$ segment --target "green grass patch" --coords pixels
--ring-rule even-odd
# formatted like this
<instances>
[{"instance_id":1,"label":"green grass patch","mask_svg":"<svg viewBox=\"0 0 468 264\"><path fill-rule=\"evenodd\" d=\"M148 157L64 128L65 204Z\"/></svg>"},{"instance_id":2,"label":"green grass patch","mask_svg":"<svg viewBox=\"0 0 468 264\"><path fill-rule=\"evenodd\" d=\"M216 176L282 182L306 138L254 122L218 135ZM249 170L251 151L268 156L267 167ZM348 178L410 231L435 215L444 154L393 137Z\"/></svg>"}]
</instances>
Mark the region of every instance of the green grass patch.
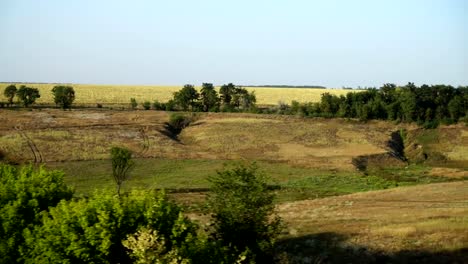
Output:
<instances>
[{"instance_id":1,"label":"green grass patch","mask_svg":"<svg viewBox=\"0 0 468 264\"><path fill-rule=\"evenodd\" d=\"M266 174L271 179L270 183L277 194L277 202L281 202L319 198L329 196L348 194L358 192L391 188L401 186L447 181L452 180L442 177L436 177L428 175L429 168L419 165L412 165L405 168L389 168L370 172L368 176L357 172L341 171L328 171L291 166L284 163L271 163L258 161L259 172ZM239 162L222 160L179 160L157 159L136 159L135 169L131 172L130 179L123 184L122 191L128 191L134 188L141 189L165 189L201 192L206 192L209 187L208 178L227 166L231 166ZM77 195L87 195L97 190L115 190L116 185L112 177L110 160L96 160L94 161L81 161L57 163L50 163L46 167L64 170L66 183L74 187Z\"/></svg>"}]
</instances>

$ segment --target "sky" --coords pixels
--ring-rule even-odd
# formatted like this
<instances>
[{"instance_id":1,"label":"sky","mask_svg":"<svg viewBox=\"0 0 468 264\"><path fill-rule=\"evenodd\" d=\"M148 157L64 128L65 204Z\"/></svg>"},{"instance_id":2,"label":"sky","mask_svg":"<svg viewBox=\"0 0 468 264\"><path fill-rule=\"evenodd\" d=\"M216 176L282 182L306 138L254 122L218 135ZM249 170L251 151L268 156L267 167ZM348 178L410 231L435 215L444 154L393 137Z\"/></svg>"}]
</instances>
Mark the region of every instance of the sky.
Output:
<instances>
[{"instance_id":1,"label":"sky","mask_svg":"<svg viewBox=\"0 0 468 264\"><path fill-rule=\"evenodd\" d=\"M268 1L252 0L221 1L217 0L179 1L140 0L128 1L108 0L0 0L0 82L50 82L95 84L168 85L199 84L209 82L219 85L230 82L241 85L281 84L296 85L321 85L335 88L380 86L384 83L448 84L456 86L468 84L468 1L462 0L315 0L272 0Z\"/></svg>"}]
</instances>

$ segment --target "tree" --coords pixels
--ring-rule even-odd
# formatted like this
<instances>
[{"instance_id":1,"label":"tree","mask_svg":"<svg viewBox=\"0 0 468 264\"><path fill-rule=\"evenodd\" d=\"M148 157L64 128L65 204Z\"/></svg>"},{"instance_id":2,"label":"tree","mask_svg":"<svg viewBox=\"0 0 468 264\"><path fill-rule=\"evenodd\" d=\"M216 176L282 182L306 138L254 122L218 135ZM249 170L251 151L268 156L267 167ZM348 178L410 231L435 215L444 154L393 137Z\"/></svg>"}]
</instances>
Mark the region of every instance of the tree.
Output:
<instances>
[{"instance_id":1,"label":"tree","mask_svg":"<svg viewBox=\"0 0 468 264\"><path fill-rule=\"evenodd\" d=\"M174 94L174 99L181 108L185 111L186 111L190 108L193 110L196 101L199 97L199 95L197 91L194 87L193 85L187 84L181 89L181 90L175 93Z\"/></svg>"},{"instance_id":2,"label":"tree","mask_svg":"<svg viewBox=\"0 0 468 264\"><path fill-rule=\"evenodd\" d=\"M58 85L60 86L54 86L52 90L52 92L54 96L54 100L55 104L60 106L63 110L68 108L70 109L72 104L75 99L75 92L72 86L64 86Z\"/></svg>"},{"instance_id":3,"label":"tree","mask_svg":"<svg viewBox=\"0 0 468 264\"><path fill-rule=\"evenodd\" d=\"M37 88L27 87L23 85L17 90L16 94L19 100L22 101L23 105L26 107L27 107L35 102L37 98L40 98L40 94L38 89Z\"/></svg>"},{"instance_id":4,"label":"tree","mask_svg":"<svg viewBox=\"0 0 468 264\"><path fill-rule=\"evenodd\" d=\"M215 107L219 106L219 100L218 95L215 89L214 88L213 84L209 83L204 83L202 84L201 93L201 98L203 109L204 112L212 111Z\"/></svg>"},{"instance_id":5,"label":"tree","mask_svg":"<svg viewBox=\"0 0 468 264\"><path fill-rule=\"evenodd\" d=\"M132 159L132 155L131 151L126 148L114 147L111 150L111 157L113 177L117 185L117 193L120 198L120 191L122 183L127 180L129 176L129 171L134 167L134 162Z\"/></svg>"},{"instance_id":6,"label":"tree","mask_svg":"<svg viewBox=\"0 0 468 264\"><path fill-rule=\"evenodd\" d=\"M235 92L236 87L235 86L234 84L230 83L229 84L221 86L219 93L220 93L221 100L223 104L228 105L231 103L232 97Z\"/></svg>"},{"instance_id":7,"label":"tree","mask_svg":"<svg viewBox=\"0 0 468 264\"><path fill-rule=\"evenodd\" d=\"M274 216L274 203L273 205L274 194L268 190L267 178L257 172L257 167L253 164L249 166L240 165L232 169L228 169L220 172L216 176L209 178L211 185L211 192L208 197L208 202L212 211L214 222L213 224L214 228L213 237L219 241L224 246L228 247L235 254L249 251L254 255L251 256L256 263L271 263L272 252L275 240L281 229L281 222L278 216Z\"/></svg>"},{"instance_id":8,"label":"tree","mask_svg":"<svg viewBox=\"0 0 468 264\"><path fill-rule=\"evenodd\" d=\"M458 96L453 97L453 99L449 102L448 106L448 110L452 119L457 120L465 114L467 108L464 104L463 99L462 97L457 95Z\"/></svg>"},{"instance_id":9,"label":"tree","mask_svg":"<svg viewBox=\"0 0 468 264\"><path fill-rule=\"evenodd\" d=\"M22 262L20 251L25 250L25 241L23 234L26 228L39 224L42 217L41 213L48 211L50 207L57 205L62 200L68 200L72 198L73 192L63 181L64 174L59 171L48 171L42 167L35 169L31 166L25 166L19 168L7 165L0 165L0 263L13 263Z\"/></svg>"},{"instance_id":10,"label":"tree","mask_svg":"<svg viewBox=\"0 0 468 264\"><path fill-rule=\"evenodd\" d=\"M4 91L4 95L8 100L9 105L13 104L13 99L17 92L17 89L15 85L10 85L6 87Z\"/></svg>"}]
</instances>

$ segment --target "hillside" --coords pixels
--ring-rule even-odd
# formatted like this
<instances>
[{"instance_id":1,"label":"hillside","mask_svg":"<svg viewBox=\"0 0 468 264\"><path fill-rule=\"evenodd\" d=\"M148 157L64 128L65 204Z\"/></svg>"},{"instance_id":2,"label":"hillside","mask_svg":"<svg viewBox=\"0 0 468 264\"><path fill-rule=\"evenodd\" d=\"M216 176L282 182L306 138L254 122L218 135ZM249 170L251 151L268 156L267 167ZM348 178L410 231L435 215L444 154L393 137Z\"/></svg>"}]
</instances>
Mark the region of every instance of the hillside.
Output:
<instances>
[{"instance_id":1,"label":"hillside","mask_svg":"<svg viewBox=\"0 0 468 264\"><path fill-rule=\"evenodd\" d=\"M468 260L468 232L468 199L467 195L468 181L449 183L441 183L410 187L404 187L388 190L367 192L321 199L301 201L283 204L278 207L279 214L285 221L289 227L286 241L283 241L283 246L298 259L313 255L334 263L341 262L366 263L378 261L379 257L386 256L393 257L380 260L392 263L453 263L455 257L462 263ZM289 243L294 244L295 248L289 248Z\"/></svg>"}]
</instances>

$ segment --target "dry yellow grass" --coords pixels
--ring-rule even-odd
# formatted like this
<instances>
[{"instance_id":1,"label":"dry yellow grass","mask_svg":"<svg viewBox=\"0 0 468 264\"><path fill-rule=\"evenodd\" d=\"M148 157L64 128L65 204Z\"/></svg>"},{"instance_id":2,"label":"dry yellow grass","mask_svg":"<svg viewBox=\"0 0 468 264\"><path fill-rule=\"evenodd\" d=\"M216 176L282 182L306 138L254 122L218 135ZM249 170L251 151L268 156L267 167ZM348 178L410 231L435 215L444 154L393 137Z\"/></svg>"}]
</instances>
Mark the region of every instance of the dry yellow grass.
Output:
<instances>
[{"instance_id":1,"label":"dry yellow grass","mask_svg":"<svg viewBox=\"0 0 468 264\"><path fill-rule=\"evenodd\" d=\"M249 159L285 162L295 165L328 169L353 169L351 158L357 155L373 154L385 152L385 142L395 127L391 124L383 122L372 122L368 124L325 119L304 119L296 117L269 115L239 114L200 114L200 119L183 131L179 137L181 142L174 141L159 131L164 131L164 124L169 118L168 113L157 111L142 111L80 110L64 111L56 109L36 110L30 111L0 111L0 147L11 159L21 161L34 159L28 143L28 138L34 142L45 161L80 160L102 159L108 157L108 149L114 145L121 145L129 148L140 157L149 157L204 159ZM352 134L354 137L341 136Z\"/></svg>"},{"instance_id":2,"label":"dry yellow grass","mask_svg":"<svg viewBox=\"0 0 468 264\"><path fill-rule=\"evenodd\" d=\"M368 192L315 200L301 201L283 204L278 206L279 213L290 227L289 236L296 237L328 232L344 235L348 239L342 243L391 253L401 250L428 250L432 252L444 250L456 250L468 247L468 198L466 194L468 187L468 181L461 182L433 184L411 187L403 187L389 190Z\"/></svg>"},{"instance_id":3,"label":"dry yellow grass","mask_svg":"<svg viewBox=\"0 0 468 264\"><path fill-rule=\"evenodd\" d=\"M174 92L180 90L183 86L131 85L103 85L81 84L70 84L74 87L76 94L76 104L128 104L131 98L135 98L140 103L147 101L153 102L155 100L165 102L172 98ZM263 105L275 105L279 102L289 103L293 100L301 102L316 102L320 100L321 94L326 92L337 95L343 95L351 91L350 90L336 89L311 89L289 88L274 88L246 87L250 91L254 91L257 96L257 103ZM49 104L53 103L53 97L51 91L55 84L27 84L28 86L38 88L42 97L37 100L37 103ZM8 84L1 83L0 86L1 95L0 96L0 101L7 101L3 96L3 90Z\"/></svg>"}]
</instances>

